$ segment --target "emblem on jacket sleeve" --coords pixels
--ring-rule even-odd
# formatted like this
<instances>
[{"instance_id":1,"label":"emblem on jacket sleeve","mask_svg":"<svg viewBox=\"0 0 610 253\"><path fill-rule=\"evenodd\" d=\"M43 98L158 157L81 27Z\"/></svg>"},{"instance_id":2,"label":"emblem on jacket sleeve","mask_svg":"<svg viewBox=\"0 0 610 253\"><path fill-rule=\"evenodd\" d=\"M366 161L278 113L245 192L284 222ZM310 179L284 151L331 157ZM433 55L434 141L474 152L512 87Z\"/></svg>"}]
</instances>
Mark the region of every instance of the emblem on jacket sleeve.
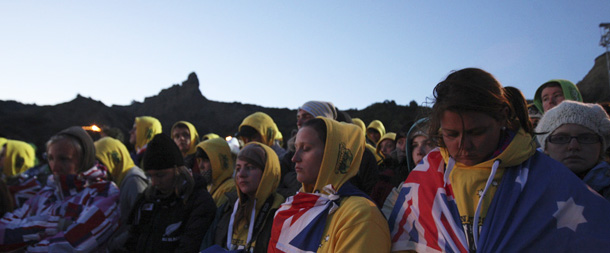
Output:
<instances>
[{"instance_id":1,"label":"emblem on jacket sleeve","mask_svg":"<svg viewBox=\"0 0 610 253\"><path fill-rule=\"evenodd\" d=\"M266 132L268 142L269 141L273 141L275 138L275 132L273 128L272 127L268 127Z\"/></svg>"},{"instance_id":2,"label":"emblem on jacket sleeve","mask_svg":"<svg viewBox=\"0 0 610 253\"><path fill-rule=\"evenodd\" d=\"M228 164L228 158L227 156L223 154L219 154L219 160L221 164L222 169L224 170L228 169L229 165Z\"/></svg>"},{"instance_id":3,"label":"emblem on jacket sleeve","mask_svg":"<svg viewBox=\"0 0 610 253\"><path fill-rule=\"evenodd\" d=\"M112 159L115 164L119 164L121 161L121 157L120 157L118 152L116 151L112 151L111 155Z\"/></svg>"},{"instance_id":4,"label":"emblem on jacket sleeve","mask_svg":"<svg viewBox=\"0 0 610 253\"><path fill-rule=\"evenodd\" d=\"M338 157L337 162L335 169L335 174L346 174L348 169L351 164L353 160L353 153L347 148L345 143L341 142L339 145Z\"/></svg>"}]
</instances>

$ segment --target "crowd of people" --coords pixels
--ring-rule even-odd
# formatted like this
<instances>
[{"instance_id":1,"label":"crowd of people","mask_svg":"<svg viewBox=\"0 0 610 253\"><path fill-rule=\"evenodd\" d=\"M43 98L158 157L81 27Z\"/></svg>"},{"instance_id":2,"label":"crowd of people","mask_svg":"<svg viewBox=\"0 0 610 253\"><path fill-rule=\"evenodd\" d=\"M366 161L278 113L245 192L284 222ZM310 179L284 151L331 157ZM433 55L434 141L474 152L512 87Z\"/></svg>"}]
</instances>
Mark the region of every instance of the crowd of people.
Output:
<instances>
[{"instance_id":1,"label":"crowd of people","mask_svg":"<svg viewBox=\"0 0 610 253\"><path fill-rule=\"evenodd\" d=\"M407 132L387 132L382 121L374 120L368 124L337 109L331 101L308 101L298 108L294 134L285 141L274 120L264 112L256 112L243 119L234 138L227 140L211 132L200 137L196 126L187 121L175 121L169 134L163 133L160 120L150 116L136 116L129 138L130 151L121 140L112 134L95 140L83 127L72 126L54 135L47 141L44 162L37 161L35 147L23 141L0 138L0 201L0 251L57 252L411 252L472 252L525 251L602 252L610 250L610 169L608 153L610 145L610 117L600 104L584 103L576 85L566 80L551 80L541 85L529 106L521 91L513 87L503 87L492 74L480 69L466 68L451 73L434 88L431 112L415 119Z\"/></svg>"}]
</instances>

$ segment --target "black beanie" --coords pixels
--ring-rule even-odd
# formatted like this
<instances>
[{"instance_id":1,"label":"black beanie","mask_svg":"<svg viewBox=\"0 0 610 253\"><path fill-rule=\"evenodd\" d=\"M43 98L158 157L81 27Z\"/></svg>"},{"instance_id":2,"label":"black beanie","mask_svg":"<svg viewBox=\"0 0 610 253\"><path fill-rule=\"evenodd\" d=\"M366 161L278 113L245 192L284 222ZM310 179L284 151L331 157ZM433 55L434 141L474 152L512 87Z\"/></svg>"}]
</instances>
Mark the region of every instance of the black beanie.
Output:
<instances>
[{"instance_id":1,"label":"black beanie","mask_svg":"<svg viewBox=\"0 0 610 253\"><path fill-rule=\"evenodd\" d=\"M184 166L184 161L182 155L179 149L175 143L171 138L164 134L161 133L154 136L152 140L148 143L143 159L143 168L145 171L154 170L161 170L175 167Z\"/></svg>"}]
</instances>

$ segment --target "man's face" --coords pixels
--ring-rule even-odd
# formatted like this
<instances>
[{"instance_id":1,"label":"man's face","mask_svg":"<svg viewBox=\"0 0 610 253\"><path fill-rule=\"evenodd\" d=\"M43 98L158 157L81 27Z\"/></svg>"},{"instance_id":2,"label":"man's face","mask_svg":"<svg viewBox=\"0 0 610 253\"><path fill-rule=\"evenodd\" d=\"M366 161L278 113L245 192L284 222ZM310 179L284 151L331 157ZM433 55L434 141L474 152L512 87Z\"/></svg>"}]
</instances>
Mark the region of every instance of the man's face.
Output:
<instances>
[{"instance_id":1,"label":"man's face","mask_svg":"<svg viewBox=\"0 0 610 253\"><path fill-rule=\"evenodd\" d=\"M183 154L183 155L187 153L189 151L191 143L191 137L189 129L185 127L175 127L172 132L172 138Z\"/></svg>"},{"instance_id":2,"label":"man's face","mask_svg":"<svg viewBox=\"0 0 610 253\"><path fill-rule=\"evenodd\" d=\"M80 161L80 156L70 140L66 139L62 139L53 143L48 147L47 154L48 163L51 170L55 175L62 175L77 174L78 170L78 165Z\"/></svg>"},{"instance_id":3,"label":"man's face","mask_svg":"<svg viewBox=\"0 0 610 253\"><path fill-rule=\"evenodd\" d=\"M301 109L299 109L297 115L297 128L300 129L303 124L308 121L315 118L313 115Z\"/></svg>"},{"instance_id":4,"label":"man's face","mask_svg":"<svg viewBox=\"0 0 610 253\"><path fill-rule=\"evenodd\" d=\"M166 194L172 191L174 187L174 181L176 173L176 168L166 168L168 169L146 171L146 175L151 179L151 185L156 188L156 190L160 191L161 193Z\"/></svg>"}]
</instances>

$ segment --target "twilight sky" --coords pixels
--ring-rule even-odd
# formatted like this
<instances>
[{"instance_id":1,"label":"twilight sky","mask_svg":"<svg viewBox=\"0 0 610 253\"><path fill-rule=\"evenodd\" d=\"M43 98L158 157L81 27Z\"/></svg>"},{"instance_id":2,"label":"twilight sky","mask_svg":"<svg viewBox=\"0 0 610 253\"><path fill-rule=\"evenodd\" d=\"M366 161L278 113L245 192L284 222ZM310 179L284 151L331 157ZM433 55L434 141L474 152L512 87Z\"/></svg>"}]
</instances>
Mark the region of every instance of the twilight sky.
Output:
<instances>
[{"instance_id":1,"label":"twilight sky","mask_svg":"<svg viewBox=\"0 0 610 253\"><path fill-rule=\"evenodd\" d=\"M190 72L197 72L201 91L208 99L223 102L235 101L263 106L295 109L308 100L324 100L333 102L340 109L362 109L373 103L393 100L405 106L413 99L422 105L431 96L433 87L453 70L469 67L478 67L491 72L504 86L514 86L522 90L526 98L533 98L535 89L546 81L557 78L568 79L575 83L581 80L593 66L595 58L606 50L599 45L600 35L599 23L610 22L610 4L607 0L557 1L546 0L536 1L359 1L193 1L4 1L0 3L0 99L48 105L71 101L78 93L109 105L125 105L157 94L162 90L185 80Z\"/></svg>"}]
</instances>

